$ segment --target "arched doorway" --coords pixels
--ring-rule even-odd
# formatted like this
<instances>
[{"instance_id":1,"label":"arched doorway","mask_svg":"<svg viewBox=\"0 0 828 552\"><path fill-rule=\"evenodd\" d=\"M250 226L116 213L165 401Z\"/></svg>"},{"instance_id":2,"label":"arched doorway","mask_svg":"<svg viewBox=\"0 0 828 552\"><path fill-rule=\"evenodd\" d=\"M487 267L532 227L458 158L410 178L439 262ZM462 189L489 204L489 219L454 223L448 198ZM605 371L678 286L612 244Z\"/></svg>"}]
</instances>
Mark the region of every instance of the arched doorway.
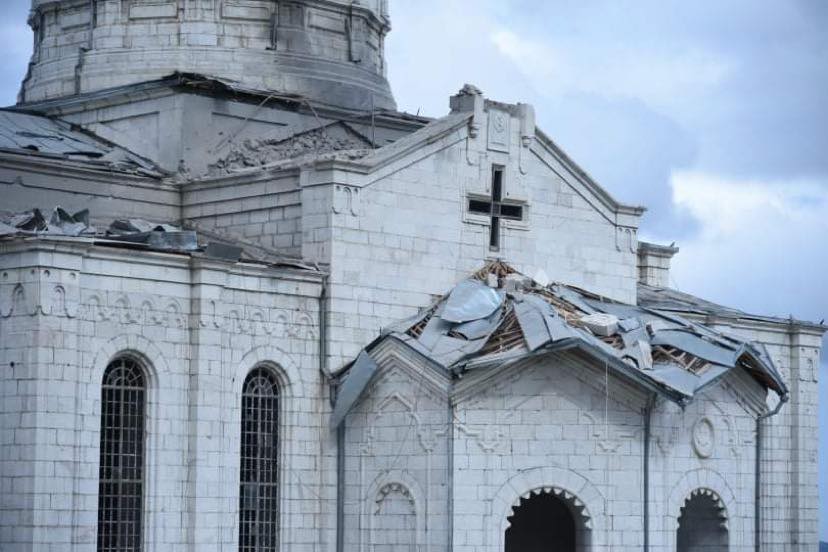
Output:
<instances>
[{"instance_id":1,"label":"arched doorway","mask_svg":"<svg viewBox=\"0 0 828 552\"><path fill-rule=\"evenodd\" d=\"M692 492L681 509L681 514L678 520L677 543L677 552L727 552L729 539L726 512L723 502L716 493L708 489L699 489Z\"/></svg>"},{"instance_id":2,"label":"arched doorway","mask_svg":"<svg viewBox=\"0 0 828 552\"><path fill-rule=\"evenodd\" d=\"M508 518L510 524L505 533L505 552L586 552L589 539L589 518L584 512L584 505L568 492L555 488L546 488L528 494L521 498L519 504L513 507L513 515Z\"/></svg>"}]
</instances>

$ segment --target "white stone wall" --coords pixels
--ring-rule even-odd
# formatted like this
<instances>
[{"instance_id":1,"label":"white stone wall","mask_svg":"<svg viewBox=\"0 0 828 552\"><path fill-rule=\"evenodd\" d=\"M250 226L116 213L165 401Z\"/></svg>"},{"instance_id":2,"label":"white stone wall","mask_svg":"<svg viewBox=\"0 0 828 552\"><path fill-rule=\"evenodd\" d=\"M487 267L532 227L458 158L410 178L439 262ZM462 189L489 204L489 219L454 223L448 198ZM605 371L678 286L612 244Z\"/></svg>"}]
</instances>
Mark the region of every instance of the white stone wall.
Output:
<instances>
[{"instance_id":1,"label":"white stone wall","mask_svg":"<svg viewBox=\"0 0 828 552\"><path fill-rule=\"evenodd\" d=\"M803 552L812 550L818 541L819 506L818 501L818 371L820 363L821 334L818 330L749 320L733 321L720 320L716 326L720 329L736 333L765 344L773 361L789 388L791 400L782 406L778 414L762 422L763 427L761 539L765 549L783 552ZM777 398L771 395L766 408L773 409L777 404Z\"/></svg>"},{"instance_id":2,"label":"white stone wall","mask_svg":"<svg viewBox=\"0 0 828 552\"><path fill-rule=\"evenodd\" d=\"M267 0L99 0L92 4L83 0L36 1L31 22L36 36L30 71L23 83L21 98L24 102L34 102L162 78L177 71L203 74L240 81L250 88L306 95L316 101L356 109L369 109L373 92L377 108L392 109L396 106L385 78L384 38L389 28L386 16L377 11L378 6L353 6L349 3L314 0L282 4Z\"/></svg>"},{"instance_id":3,"label":"white stone wall","mask_svg":"<svg viewBox=\"0 0 828 552\"><path fill-rule=\"evenodd\" d=\"M143 218L159 222L176 223L180 218L180 194L175 187L158 181L127 174L95 170L88 167L79 167L70 163L62 164L53 160L45 162L28 157L7 155L0 159L0 195L2 199L2 210L17 212L26 211L36 207L41 209L47 218L55 206L60 206L72 213L89 208L90 217L94 224L106 227L116 218Z\"/></svg>"},{"instance_id":4,"label":"white stone wall","mask_svg":"<svg viewBox=\"0 0 828 552\"><path fill-rule=\"evenodd\" d=\"M0 250L0 364L3 368L0 463L1 507L0 550L18 551L94 550L97 535L98 481L101 379L108 362L124 351L140 359L149 379L148 394L144 517L146 551L237 550L241 384L254 366L271 367L281 383L281 540L292 550L316 550L320 542L330 541L330 526L320 518L325 500L333 500L333 486L323 477L322 447L327 435L322 417L324 391L318 365L318 313L319 277L311 273L196 261L184 256L95 249L82 245L56 245L43 242L37 245L4 244Z\"/></svg>"},{"instance_id":5,"label":"white stone wall","mask_svg":"<svg viewBox=\"0 0 828 552\"><path fill-rule=\"evenodd\" d=\"M210 229L229 236L234 236L295 257L301 257L301 208L298 169L292 173L283 171L272 175L266 172L242 177L219 179L211 182L194 184L187 187L183 195L183 218L199 227Z\"/></svg>"},{"instance_id":6,"label":"white stone wall","mask_svg":"<svg viewBox=\"0 0 828 552\"><path fill-rule=\"evenodd\" d=\"M584 526L580 537L590 544L585 550L640 550L643 542L643 411L647 397L589 362L561 354L482 374L468 374L450 390L447 379L400 346L383 345L372 352L382 369L363 400L348 417L346 547L355 550L383 549L372 532L372 512L382 512L383 494L376 491L388 483L399 483L411 497L419 529L429 523L428 535L444 535L444 521L451 523L454 551L501 551L511 509L529 492L560 492L577 506L583 504ZM652 418L650 502L651 551L675 552L677 521L681 508L694 491L707 492L724 506L722 521L728 524L730 551L753 551L753 484L755 415L761 394L755 382L734 373L684 410L660 400ZM447 550L447 543L439 538L427 539L429 550ZM452 500L450 522L439 517L445 500ZM450 449L452 465L443 464L439 453ZM397 530L404 531L410 519L399 517ZM446 423L450 392L453 424ZM423 518L425 502L432 508L430 517Z\"/></svg>"},{"instance_id":7,"label":"white stone wall","mask_svg":"<svg viewBox=\"0 0 828 552\"><path fill-rule=\"evenodd\" d=\"M618 300L636 302L636 238L637 216L614 211L570 164L537 138L526 147L520 130L522 118L507 111L506 146L493 148L482 131L472 139L466 125L421 142L418 148L365 169L323 164L302 173L302 236L303 257L331 265L331 366L341 365L356 355L361 345L370 342L384 325L412 315L492 258L501 258L533 277L541 270L551 279L577 285ZM467 213L468 194L490 195L492 164L504 167L504 198L525 201L526 221L505 221L500 251L490 251L488 218ZM403 140L414 140L417 133Z\"/></svg>"},{"instance_id":8,"label":"white stone wall","mask_svg":"<svg viewBox=\"0 0 828 552\"><path fill-rule=\"evenodd\" d=\"M424 366L421 373L410 370L413 360L409 352L386 351L387 359L383 364L383 372L365 399L349 415L346 422L345 477L345 549L364 552L431 550L445 550L448 539L449 516L448 471L449 454L448 411L446 401L446 380Z\"/></svg>"}]
</instances>

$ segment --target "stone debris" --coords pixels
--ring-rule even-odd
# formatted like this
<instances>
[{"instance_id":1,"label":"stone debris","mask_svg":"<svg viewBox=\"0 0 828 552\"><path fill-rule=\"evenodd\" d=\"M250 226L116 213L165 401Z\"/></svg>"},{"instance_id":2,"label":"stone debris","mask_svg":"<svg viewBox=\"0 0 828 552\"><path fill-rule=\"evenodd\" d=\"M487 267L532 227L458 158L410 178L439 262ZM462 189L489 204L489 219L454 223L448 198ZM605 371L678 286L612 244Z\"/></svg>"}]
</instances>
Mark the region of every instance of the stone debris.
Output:
<instances>
[{"instance_id":1,"label":"stone debris","mask_svg":"<svg viewBox=\"0 0 828 552\"><path fill-rule=\"evenodd\" d=\"M606 337L617 333L619 320L617 316L611 314L601 313L595 313L583 317L580 319L580 323L596 335Z\"/></svg>"},{"instance_id":2,"label":"stone debris","mask_svg":"<svg viewBox=\"0 0 828 552\"><path fill-rule=\"evenodd\" d=\"M208 173L211 176L225 175L242 170L262 167L283 160L297 158L308 154L317 155L334 152L353 150L364 152L372 147L370 141L343 122L336 122L280 139L246 139L241 145L230 150L228 155L209 166Z\"/></svg>"}]
</instances>

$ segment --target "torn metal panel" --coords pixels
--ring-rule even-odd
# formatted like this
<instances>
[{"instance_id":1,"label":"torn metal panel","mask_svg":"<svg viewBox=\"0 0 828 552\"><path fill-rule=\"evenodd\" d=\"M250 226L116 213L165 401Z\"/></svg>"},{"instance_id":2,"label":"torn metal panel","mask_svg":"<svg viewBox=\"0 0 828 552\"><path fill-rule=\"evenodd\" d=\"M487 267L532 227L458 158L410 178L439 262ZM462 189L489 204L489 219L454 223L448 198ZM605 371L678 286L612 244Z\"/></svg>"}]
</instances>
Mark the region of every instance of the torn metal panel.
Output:
<instances>
[{"instance_id":1,"label":"torn metal panel","mask_svg":"<svg viewBox=\"0 0 828 552\"><path fill-rule=\"evenodd\" d=\"M504 298L503 293L491 288L477 280L469 279L459 283L450 293L440 317L447 322L462 323L487 317L502 305Z\"/></svg>"},{"instance_id":2,"label":"torn metal panel","mask_svg":"<svg viewBox=\"0 0 828 552\"><path fill-rule=\"evenodd\" d=\"M487 317L463 323L454 327L452 331L470 340L480 339L489 335L495 330L500 323L502 318L502 313L500 308Z\"/></svg>"},{"instance_id":3,"label":"torn metal panel","mask_svg":"<svg viewBox=\"0 0 828 552\"><path fill-rule=\"evenodd\" d=\"M536 282L524 278L502 261L494 261L468 279L461 282L433 307L402 328L400 339L413 349L458 376L465 370L504 367L527 358L568 349L577 350L621 376L682 405L693 399L694 395L733 369L744 369L762 385L784 395L787 391L767 353L745 341L668 313L602 300L586 292L559 284L543 287ZM500 287L496 290L485 284L489 282Z\"/></svg>"},{"instance_id":4,"label":"torn metal panel","mask_svg":"<svg viewBox=\"0 0 828 552\"><path fill-rule=\"evenodd\" d=\"M19 153L48 156L89 162L99 166L125 172L138 173L156 177L162 176L163 172L151 162L136 155L123 148L106 141L76 126L54 118L0 108L0 150L12 151Z\"/></svg>"},{"instance_id":5,"label":"torn metal panel","mask_svg":"<svg viewBox=\"0 0 828 552\"><path fill-rule=\"evenodd\" d=\"M519 323L528 347L530 351L534 351L547 343L552 339L542 312L529 303L525 302L516 303L514 307Z\"/></svg>"},{"instance_id":6,"label":"torn metal panel","mask_svg":"<svg viewBox=\"0 0 828 552\"><path fill-rule=\"evenodd\" d=\"M723 375L728 372L728 368L722 366L710 365L709 369L701 376L689 372L674 364L656 364L649 373L653 379L667 386L680 392L688 397L692 397L700 390Z\"/></svg>"},{"instance_id":7,"label":"torn metal panel","mask_svg":"<svg viewBox=\"0 0 828 552\"><path fill-rule=\"evenodd\" d=\"M664 345L669 346L710 362L730 367L735 366L741 351L735 351L724 348L704 340L693 334L685 331L663 330L655 333L650 342L654 345Z\"/></svg>"},{"instance_id":8,"label":"torn metal panel","mask_svg":"<svg viewBox=\"0 0 828 552\"><path fill-rule=\"evenodd\" d=\"M205 256L229 261L236 262L241 259L243 248L238 246L230 245L218 242L209 242L204 252Z\"/></svg>"},{"instance_id":9,"label":"torn metal panel","mask_svg":"<svg viewBox=\"0 0 828 552\"><path fill-rule=\"evenodd\" d=\"M194 251L198 249L197 237L195 232L191 231L185 231L169 232L157 230L155 231L116 235L110 238L102 237L104 239L114 239L120 242L124 242L144 244L153 249L161 250Z\"/></svg>"},{"instance_id":10,"label":"torn metal panel","mask_svg":"<svg viewBox=\"0 0 828 552\"><path fill-rule=\"evenodd\" d=\"M338 427L343 421L348 413L361 396L363 391L377 371L379 367L364 349L358 356L349 370L345 379L341 384L338 390L335 403L331 417L330 424L332 428Z\"/></svg>"},{"instance_id":11,"label":"torn metal panel","mask_svg":"<svg viewBox=\"0 0 828 552\"><path fill-rule=\"evenodd\" d=\"M649 342L644 339L638 339L623 350L624 358L628 357L634 360L638 368L644 370L652 369L653 365L652 349Z\"/></svg>"}]
</instances>

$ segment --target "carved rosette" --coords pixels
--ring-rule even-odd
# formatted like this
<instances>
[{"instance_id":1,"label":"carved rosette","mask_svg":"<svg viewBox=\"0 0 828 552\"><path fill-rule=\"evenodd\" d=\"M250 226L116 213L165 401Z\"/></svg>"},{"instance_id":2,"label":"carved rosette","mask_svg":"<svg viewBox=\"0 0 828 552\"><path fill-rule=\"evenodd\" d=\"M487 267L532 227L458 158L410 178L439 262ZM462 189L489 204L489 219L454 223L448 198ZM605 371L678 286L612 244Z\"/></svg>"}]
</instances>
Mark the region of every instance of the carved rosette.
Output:
<instances>
[{"instance_id":1,"label":"carved rosette","mask_svg":"<svg viewBox=\"0 0 828 552\"><path fill-rule=\"evenodd\" d=\"M691 433L691 443L694 450L700 458L710 458L715 451L715 439L716 439L714 426L711 420L706 417L701 417L694 423Z\"/></svg>"}]
</instances>

